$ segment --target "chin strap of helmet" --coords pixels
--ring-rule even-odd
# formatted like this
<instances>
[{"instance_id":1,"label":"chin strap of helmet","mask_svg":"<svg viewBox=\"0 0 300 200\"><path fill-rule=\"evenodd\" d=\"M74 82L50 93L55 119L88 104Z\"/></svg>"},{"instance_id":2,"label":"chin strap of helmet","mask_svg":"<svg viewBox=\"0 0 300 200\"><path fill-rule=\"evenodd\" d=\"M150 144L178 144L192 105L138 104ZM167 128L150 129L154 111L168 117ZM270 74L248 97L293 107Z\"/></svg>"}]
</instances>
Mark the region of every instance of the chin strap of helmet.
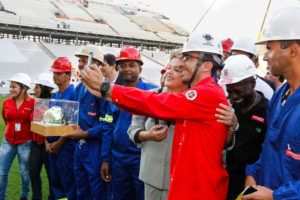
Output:
<instances>
[{"instance_id":1,"label":"chin strap of helmet","mask_svg":"<svg viewBox=\"0 0 300 200\"><path fill-rule=\"evenodd\" d=\"M203 59L205 54L204 53L200 53L199 60L198 58L198 63L196 65L195 69L191 78L189 82L188 83L188 87L191 88L191 84L194 80L199 69L202 63L206 61L204 60ZM214 61L220 65L222 61L222 59L216 55L214 53L212 56Z\"/></svg>"},{"instance_id":2,"label":"chin strap of helmet","mask_svg":"<svg viewBox=\"0 0 300 200\"><path fill-rule=\"evenodd\" d=\"M198 61L196 65L196 66L191 78L188 83L188 88L191 88L191 84L194 80L202 63L202 58L203 60L204 54L202 53L200 53L200 55L198 59Z\"/></svg>"}]
</instances>

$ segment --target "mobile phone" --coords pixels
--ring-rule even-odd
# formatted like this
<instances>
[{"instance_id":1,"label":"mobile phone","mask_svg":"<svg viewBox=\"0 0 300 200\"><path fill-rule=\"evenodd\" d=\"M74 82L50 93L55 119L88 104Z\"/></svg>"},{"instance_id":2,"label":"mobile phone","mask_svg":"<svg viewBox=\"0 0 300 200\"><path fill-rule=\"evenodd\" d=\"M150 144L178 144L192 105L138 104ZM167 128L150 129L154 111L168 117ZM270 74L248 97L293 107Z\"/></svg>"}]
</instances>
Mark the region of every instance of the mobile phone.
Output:
<instances>
[{"instance_id":1,"label":"mobile phone","mask_svg":"<svg viewBox=\"0 0 300 200\"><path fill-rule=\"evenodd\" d=\"M90 52L88 58L88 66L91 67L92 63L93 56L93 52Z\"/></svg>"},{"instance_id":2,"label":"mobile phone","mask_svg":"<svg viewBox=\"0 0 300 200\"><path fill-rule=\"evenodd\" d=\"M250 186L249 186L245 188L242 194L242 196L245 195L250 194L257 191L254 187Z\"/></svg>"}]
</instances>

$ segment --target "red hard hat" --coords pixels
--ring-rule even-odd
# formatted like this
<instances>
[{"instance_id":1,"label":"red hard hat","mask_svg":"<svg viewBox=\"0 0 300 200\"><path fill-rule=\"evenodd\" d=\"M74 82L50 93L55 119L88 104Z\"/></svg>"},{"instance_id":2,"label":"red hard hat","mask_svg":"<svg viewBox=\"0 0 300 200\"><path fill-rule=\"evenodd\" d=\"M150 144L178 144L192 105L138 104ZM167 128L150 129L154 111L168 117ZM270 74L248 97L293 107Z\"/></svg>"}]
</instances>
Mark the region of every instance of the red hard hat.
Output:
<instances>
[{"instance_id":1,"label":"red hard hat","mask_svg":"<svg viewBox=\"0 0 300 200\"><path fill-rule=\"evenodd\" d=\"M231 47L233 46L234 42L232 39L228 38L229 39L223 40L221 41L223 50L225 52L231 53Z\"/></svg>"},{"instance_id":2,"label":"red hard hat","mask_svg":"<svg viewBox=\"0 0 300 200\"><path fill-rule=\"evenodd\" d=\"M125 60L134 60L140 62L142 65L143 63L143 61L141 59L141 55L139 51L135 48L129 45L128 44L125 48L121 49L120 53L119 54L116 59L116 63L118 64L118 62Z\"/></svg>"},{"instance_id":3,"label":"red hard hat","mask_svg":"<svg viewBox=\"0 0 300 200\"><path fill-rule=\"evenodd\" d=\"M161 74L163 74L169 69L170 65L169 63L161 70Z\"/></svg>"},{"instance_id":4,"label":"red hard hat","mask_svg":"<svg viewBox=\"0 0 300 200\"><path fill-rule=\"evenodd\" d=\"M52 66L51 67L50 71L55 72L68 72L72 71L72 65L70 61L67 57L58 57L54 62Z\"/></svg>"}]
</instances>

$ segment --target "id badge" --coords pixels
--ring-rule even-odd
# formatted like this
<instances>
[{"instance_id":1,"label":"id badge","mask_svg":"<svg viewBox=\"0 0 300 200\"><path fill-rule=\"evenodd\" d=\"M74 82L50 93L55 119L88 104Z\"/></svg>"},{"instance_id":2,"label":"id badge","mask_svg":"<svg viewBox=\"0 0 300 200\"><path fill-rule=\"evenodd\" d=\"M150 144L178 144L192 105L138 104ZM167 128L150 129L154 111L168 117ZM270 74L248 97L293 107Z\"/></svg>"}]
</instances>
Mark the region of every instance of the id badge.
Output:
<instances>
[{"instance_id":1,"label":"id badge","mask_svg":"<svg viewBox=\"0 0 300 200\"><path fill-rule=\"evenodd\" d=\"M17 132L21 131L21 124L20 123L16 123L15 126L15 131Z\"/></svg>"}]
</instances>

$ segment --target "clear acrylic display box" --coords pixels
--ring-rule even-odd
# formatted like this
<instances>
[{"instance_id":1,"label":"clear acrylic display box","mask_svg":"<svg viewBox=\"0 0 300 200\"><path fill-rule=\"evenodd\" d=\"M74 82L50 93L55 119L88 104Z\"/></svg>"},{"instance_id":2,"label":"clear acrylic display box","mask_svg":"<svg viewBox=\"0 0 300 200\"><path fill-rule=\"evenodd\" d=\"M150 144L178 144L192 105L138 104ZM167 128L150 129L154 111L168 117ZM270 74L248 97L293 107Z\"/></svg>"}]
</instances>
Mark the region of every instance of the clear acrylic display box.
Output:
<instances>
[{"instance_id":1,"label":"clear acrylic display box","mask_svg":"<svg viewBox=\"0 0 300 200\"><path fill-rule=\"evenodd\" d=\"M79 109L79 102L75 101L64 100L48 99L39 99L38 97L35 101L33 115L33 121L31 124L31 131L40 134L44 136L61 136L65 134L69 133L73 131L73 127L69 126L73 124L78 125Z\"/></svg>"}]
</instances>

